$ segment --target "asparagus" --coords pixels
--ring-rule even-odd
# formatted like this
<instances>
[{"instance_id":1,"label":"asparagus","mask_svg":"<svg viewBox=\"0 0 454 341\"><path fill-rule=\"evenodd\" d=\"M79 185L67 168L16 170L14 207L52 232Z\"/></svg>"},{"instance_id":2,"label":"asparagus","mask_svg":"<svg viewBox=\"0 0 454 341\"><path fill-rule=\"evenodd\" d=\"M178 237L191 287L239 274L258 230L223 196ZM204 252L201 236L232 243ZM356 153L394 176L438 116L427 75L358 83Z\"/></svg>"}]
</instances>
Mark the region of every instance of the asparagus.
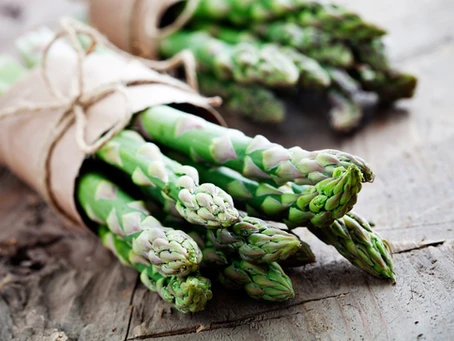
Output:
<instances>
[{"instance_id":1,"label":"asparagus","mask_svg":"<svg viewBox=\"0 0 454 341\"><path fill-rule=\"evenodd\" d=\"M275 262L270 263L256 264L243 260L233 259L227 267L219 271L218 279L226 288L235 289L244 289L250 297L260 300L277 301L284 301L294 296L294 292L290 278L285 273L279 264Z\"/></svg>"},{"instance_id":2,"label":"asparagus","mask_svg":"<svg viewBox=\"0 0 454 341\"><path fill-rule=\"evenodd\" d=\"M378 26L365 21L357 14L352 12L341 6L333 4L326 4L315 1L303 1L304 5L286 17L287 22L291 22L303 27L316 27L322 29L336 39L343 39L351 41L365 40L380 37L386 34L386 31Z\"/></svg>"},{"instance_id":3,"label":"asparagus","mask_svg":"<svg viewBox=\"0 0 454 341\"><path fill-rule=\"evenodd\" d=\"M228 254L234 253L239 255L242 259L257 263L280 261L292 256L300 247L302 243L297 236L281 229L275 223L248 216L245 212L241 212L241 221L225 229L211 230L201 230L198 226L183 224L179 221L167 216L164 220L169 226L178 226L188 233L200 246L200 241L204 240L201 247L202 253L209 252L205 251L207 242L216 251L224 251ZM218 260L223 258L213 253L213 259ZM193 236L197 236L196 240Z\"/></svg>"},{"instance_id":4,"label":"asparagus","mask_svg":"<svg viewBox=\"0 0 454 341\"><path fill-rule=\"evenodd\" d=\"M143 284L150 290L158 293L162 299L171 304L179 311L185 313L192 312L196 312L204 310L206 304L212 297L211 285L210 280L195 272L189 276L172 276L166 277L161 275L156 266L151 264L148 260L136 253L127 242L104 227L100 227L99 232L103 245L115 254L122 264L135 268L140 274L140 278Z\"/></svg>"},{"instance_id":5,"label":"asparagus","mask_svg":"<svg viewBox=\"0 0 454 341\"><path fill-rule=\"evenodd\" d=\"M203 251L203 264L212 267L218 268L218 279L224 287L231 289L244 289L250 297L260 300L277 301L283 301L295 296L290 278L287 276L278 263L274 262L258 264L245 260L241 260L233 254L224 253L221 249L217 249L210 240L192 231L191 236L198 241L198 245Z\"/></svg>"},{"instance_id":6,"label":"asparagus","mask_svg":"<svg viewBox=\"0 0 454 341\"><path fill-rule=\"evenodd\" d=\"M184 232L163 226L154 217L150 216L141 201L135 201L121 189L98 173L87 173L80 178L76 193L79 204L90 220L95 223L107 226L115 234L125 239L135 252L148 259L152 264L156 265L156 269L163 275L175 275L184 276L196 270L202 259L201 253L196 243Z\"/></svg>"},{"instance_id":7,"label":"asparagus","mask_svg":"<svg viewBox=\"0 0 454 341\"><path fill-rule=\"evenodd\" d=\"M361 190L360 174L358 168L352 165L347 169L340 167L335 170L332 178L325 179L314 186L309 185L301 186L293 185L292 192L276 188L264 183L259 183L244 177L232 170L225 167L209 167L203 164L187 162L197 168L202 179L212 181L232 195L235 201L243 204L251 215L264 217L278 221L282 221L291 226L303 226L310 223L316 226L324 227L329 225L349 211L357 201L357 193Z\"/></svg>"},{"instance_id":8,"label":"asparagus","mask_svg":"<svg viewBox=\"0 0 454 341\"><path fill-rule=\"evenodd\" d=\"M253 262L262 263L278 262L286 259L297 251L301 244L298 238L293 235L282 230L271 224L260 219L247 216L243 216L241 221L237 223L228 229L207 231L207 238L216 249L236 250L242 259Z\"/></svg>"},{"instance_id":9,"label":"asparagus","mask_svg":"<svg viewBox=\"0 0 454 341\"><path fill-rule=\"evenodd\" d=\"M95 154L98 158L126 172L132 179L133 183L141 187L143 191L166 206L175 207L178 214L191 223L202 225L211 228L216 228L229 226L239 220L238 211L235 209L232 198L225 192L212 184L206 183L199 185L198 172L192 167L184 166L164 156L157 146L152 143L147 143L137 132L126 130L121 132L110 141Z\"/></svg>"},{"instance_id":10,"label":"asparagus","mask_svg":"<svg viewBox=\"0 0 454 341\"><path fill-rule=\"evenodd\" d=\"M329 113L329 117L331 128L339 132L349 132L358 126L360 122L363 117L362 107L352 99L336 89L330 89L328 92L328 99L331 106Z\"/></svg>"},{"instance_id":11,"label":"asparagus","mask_svg":"<svg viewBox=\"0 0 454 341\"><path fill-rule=\"evenodd\" d=\"M264 48L268 47L271 51L275 51L278 53L283 54L290 58L299 71L299 80L298 84L305 87L323 88L329 85L329 76L321 66L318 61L303 54L291 47L286 47L270 43L264 43L257 37L244 30L237 30L211 24L204 24L196 26L197 28L209 33L213 36L230 44L248 44L258 48ZM313 53L317 53L315 48ZM322 50L320 53L324 53Z\"/></svg>"},{"instance_id":12,"label":"asparagus","mask_svg":"<svg viewBox=\"0 0 454 341\"><path fill-rule=\"evenodd\" d=\"M26 69L21 65L17 62L8 56L0 55L0 96L4 94L10 87L13 84L17 81L26 73Z\"/></svg>"},{"instance_id":13,"label":"asparagus","mask_svg":"<svg viewBox=\"0 0 454 341\"><path fill-rule=\"evenodd\" d=\"M257 25L252 27L253 31L265 40L285 46L292 47L298 50L321 63L341 67L349 67L353 62L353 55L351 51L345 44L338 42L334 42L331 35L315 27L301 27L293 23L289 23L276 21L269 23Z\"/></svg>"},{"instance_id":14,"label":"asparagus","mask_svg":"<svg viewBox=\"0 0 454 341\"><path fill-rule=\"evenodd\" d=\"M371 229L370 225L364 218L353 212L349 212L342 218L335 221L330 227L322 229L309 225L309 230L325 243L334 246L338 252L354 265L372 275L377 277L389 279L395 282L395 276L393 271L392 254L389 244Z\"/></svg>"},{"instance_id":15,"label":"asparagus","mask_svg":"<svg viewBox=\"0 0 454 341\"><path fill-rule=\"evenodd\" d=\"M300 237L290 231L288 232L292 233L300 242L295 253L284 259L277 262L284 268L289 267L299 267L307 265L315 262L316 258L311 249L310 245L300 239Z\"/></svg>"},{"instance_id":16,"label":"asparagus","mask_svg":"<svg viewBox=\"0 0 454 341\"><path fill-rule=\"evenodd\" d=\"M297 10L303 6L306 0L284 0L252 1L230 0L201 0L194 14L195 17L201 19L206 19L227 20L236 24L246 24L253 22L266 21L275 17L282 16L291 11Z\"/></svg>"},{"instance_id":17,"label":"asparagus","mask_svg":"<svg viewBox=\"0 0 454 341\"><path fill-rule=\"evenodd\" d=\"M297 67L299 72L299 80L298 84L302 87L307 88L326 88L330 84L330 80L328 75L325 71L320 65L317 60L306 56L297 51L297 50L290 47L279 47L280 51L290 57L294 63ZM270 44L264 44L267 45L272 45Z\"/></svg>"},{"instance_id":18,"label":"asparagus","mask_svg":"<svg viewBox=\"0 0 454 341\"><path fill-rule=\"evenodd\" d=\"M285 259L278 262L283 268L288 268L299 267L307 265L315 262L316 260L315 256L311 250L308 244L303 242L298 248L296 252L292 255Z\"/></svg>"},{"instance_id":19,"label":"asparagus","mask_svg":"<svg viewBox=\"0 0 454 341\"><path fill-rule=\"evenodd\" d=\"M402 98L412 98L417 84L417 79L412 75L393 70L387 57L383 41L379 39L374 39L369 41L353 45L352 47L356 55L357 63L353 71L353 75L359 80L364 90L369 91L373 91L377 93L382 103L391 103Z\"/></svg>"},{"instance_id":20,"label":"asparagus","mask_svg":"<svg viewBox=\"0 0 454 341\"><path fill-rule=\"evenodd\" d=\"M180 31L162 40L160 44L160 53L166 57L171 57L182 50L187 49L194 53L199 65L200 69L210 70L217 78L224 80L232 80L243 84L260 83L269 86L285 86L294 85L298 79L298 71L292 60L277 50L266 46L262 47L254 46L250 44L245 44L231 45L214 38L203 32Z\"/></svg>"},{"instance_id":21,"label":"asparagus","mask_svg":"<svg viewBox=\"0 0 454 341\"><path fill-rule=\"evenodd\" d=\"M384 43L381 39L373 39L368 41L362 42L356 44L352 44L352 49L356 55L356 59L360 62L368 65L375 70L380 71L386 71L391 69L390 63L387 56Z\"/></svg>"},{"instance_id":22,"label":"asparagus","mask_svg":"<svg viewBox=\"0 0 454 341\"><path fill-rule=\"evenodd\" d=\"M360 158L340 151L328 149L310 152L297 147L286 149L278 144L272 143L261 135L251 138L236 130L222 127L208 122L200 118L166 106L155 106L139 114L135 124L141 132L161 144L184 153L197 161L206 161L213 164L223 165L233 169L248 177L281 185L289 181L294 181L300 184L315 184L325 179L332 177L335 169L340 166L346 167L353 165L357 166L361 172L363 181L372 182L374 177L373 173L367 164Z\"/></svg>"},{"instance_id":23,"label":"asparagus","mask_svg":"<svg viewBox=\"0 0 454 341\"><path fill-rule=\"evenodd\" d=\"M377 71L365 64L356 65L354 74L355 76L361 84L362 88L367 91L373 91L377 93L382 103L391 103L399 99L413 97L417 83L417 78L411 74L403 73L393 70L381 71Z\"/></svg>"},{"instance_id":24,"label":"asparagus","mask_svg":"<svg viewBox=\"0 0 454 341\"><path fill-rule=\"evenodd\" d=\"M285 117L285 107L281 100L276 97L272 91L260 85L251 84L249 85L243 85L228 81L223 81L218 79L212 75L207 73L198 73L199 88L204 95L211 96L220 95L223 99L223 104L228 111L239 114L254 121L262 123L279 123L283 121Z\"/></svg>"},{"instance_id":25,"label":"asparagus","mask_svg":"<svg viewBox=\"0 0 454 341\"><path fill-rule=\"evenodd\" d=\"M382 29L361 19L357 14L351 12L340 6L329 4L325 4L318 1L294 0L242 1L240 0L202 0L195 12L195 17L201 19L206 19L227 20L238 25L246 25L252 23L268 22L272 19L281 18L287 16L287 20L295 22L302 26L312 26L324 29L330 34L336 38L353 40L373 38L384 35L386 32Z\"/></svg>"}]
</instances>

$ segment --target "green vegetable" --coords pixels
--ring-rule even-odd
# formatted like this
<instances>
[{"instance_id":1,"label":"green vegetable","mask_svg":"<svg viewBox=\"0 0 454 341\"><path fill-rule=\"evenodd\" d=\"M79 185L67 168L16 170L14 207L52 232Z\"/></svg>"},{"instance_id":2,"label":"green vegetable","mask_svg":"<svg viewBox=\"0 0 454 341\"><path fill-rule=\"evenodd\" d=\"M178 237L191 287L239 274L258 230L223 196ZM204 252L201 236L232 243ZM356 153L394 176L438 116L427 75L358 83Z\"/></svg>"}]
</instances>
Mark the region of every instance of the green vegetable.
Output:
<instances>
[{"instance_id":1,"label":"green vegetable","mask_svg":"<svg viewBox=\"0 0 454 341\"><path fill-rule=\"evenodd\" d=\"M152 291L156 292L167 302L173 305L179 311L184 313L201 311L205 309L206 304L212 297L211 284L210 280L197 273L185 276L163 276L155 265L150 264L147 259L134 252L130 245L121 238L104 227L100 227L99 232L103 245L114 253L123 264L134 268L141 273L140 278L143 284Z\"/></svg>"},{"instance_id":2,"label":"green vegetable","mask_svg":"<svg viewBox=\"0 0 454 341\"><path fill-rule=\"evenodd\" d=\"M197 270L202 258L201 253L196 243L184 232L170 228L164 227L154 217L150 216L141 201L136 201L114 184L98 173L87 173L80 178L75 195L81 207L91 221L108 227L110 231L124 239L136 253L147 259L156 266L157 271L166 276L171 275L183 276Z\"/></svg>"},{"instance_id":3,"label":"green vegetable","mask_svg":"<svg viewBox=\"0 0 454 341\"><path fill-rule=\"evenodd\" d=\"M297 82L299 74L297 69L292 60L276 49L268 46L259 47L247 43L235 45L231 45L210 36L203 32L180 31L162 40L160 47L160 53L165 57L170 57L185 49L189 49L195 56L200 69L209 71L221 80L233 80L242 84L258 83L269 86L288 86L293 85Z\"/></svg>"},{"instance_id":4,"label":"green vegetable","mask_svg":"<svg viewBox=\"0 0 454 341\"><path fill-rule=\"evenodd\" d=\"M374 175L368 165L360 158L337 150L323 150L311 152L295 147L288 149L269 141L261 135L251 138L237 130L225 128L208 122L200 118L166 106L157 106L146 110L138 115L135 125L156 142L183 153L195 160L221 165L234 169L247 177L278 184L283 184L291 180L301 184L316 184L321 181L332 177L335 169L341 166L346 167L353 165L358 167L363 181L373 182Z\"/></svg>"},{"instance_id":5,"label":"green vegetable","mask_svg":"<svg viewBox=\"0 0 454 341\"><path fill-rule=\"evenodd\" d=\"M372 229L366 220L354 212L349 212L342 218L337 220L329 227L321 229L313 226L309 226L309 230L317 236L321 240L327 244L335 247L339 253L347 259L354 265L372 275L378 277L390 279L395 282L395 275L393 271L392 254L389 244L376 233Z\"/></svg>"},{"instance_id":6,"label":"green vegetable","mask_svg":"<svg viewBox=\"0 0 454 341\"><path fill-rule=\"evenodd\" d=\"M192 223L201 225L211 228L227 227L239 220L238 212L235 208L231 197L225 192L212 184L206 183L200 185L197 171L192 167L182 165L166 157L155 144L145 142L141 135L133 131L127 130L121 132L110 141L96 153L97 157L127 173L135 184L142 188L144 192L165 206L172 212L173 207L183 218Z\"/></svg>"},{"instance_id":7,"label":"green vegetable","mask_svg":"<svg viewBox=\"0 0 454 341\"><path fill-rule=\"evenodd\" d=\"M228 81L220 80L208 73L198 73L199 88L202 94L209 96L221 96L223 100L223 105L228 111L233 112L257 122L264 123L279 123L283 121L285 117L285 107L281 100L277 98L273 92L265 87L253 84L247 85L243 85Z\"/></svg>"}]
</instances>

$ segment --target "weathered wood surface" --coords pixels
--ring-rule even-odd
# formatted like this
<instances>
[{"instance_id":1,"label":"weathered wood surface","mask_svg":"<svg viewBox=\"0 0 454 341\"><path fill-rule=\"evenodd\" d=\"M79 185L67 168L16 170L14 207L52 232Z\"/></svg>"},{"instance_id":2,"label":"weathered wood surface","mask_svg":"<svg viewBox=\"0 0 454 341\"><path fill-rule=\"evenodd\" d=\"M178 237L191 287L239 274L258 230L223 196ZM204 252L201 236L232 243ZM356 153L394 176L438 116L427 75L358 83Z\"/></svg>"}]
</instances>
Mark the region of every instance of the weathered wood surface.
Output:
<instances>
[{"instance_id":1,"label":"weathered wood surface","mask_svg":"<svg viewBox=\"0 0 454 341\"><path fill-rule=\"evenodd\" d=\"M365 186L356 209L375 221L381 234L393 243L398 284L393 286L365 275L351 266L328 247L301 231L317 252L318 264L291 272L297 297L285 304L257 303L240 294L227 293L215 285L215 296L206 312L193 315L178 314L138 283L136 272L122 267L89 233L62 232L62 224L35 194L6 170L0 170L0 340L123 340L127 339L192 340L449 340L454 338L454 280L454 158L453 78L454 74L454 19L454 2L447 0L388 0L371 2L345 0L368 18L386 26L391 33L388 41L394 60L399 66L417 74L421 81L416 98L401 104L367 125L361 132L347 139L335 137L320 127L323 121L309 112L300 116L295 109L285 126L271 129L249 125L231 118L229 123L252 133L261 132L288 146L298 144L308 148L337 147L362 155L371 163L377 174L375 184ZM0 0L0 52L11 51L14 37L40 23L54 23L58 15L83 13L83 3L73 1Z\"/></svg>"}]
</instances>

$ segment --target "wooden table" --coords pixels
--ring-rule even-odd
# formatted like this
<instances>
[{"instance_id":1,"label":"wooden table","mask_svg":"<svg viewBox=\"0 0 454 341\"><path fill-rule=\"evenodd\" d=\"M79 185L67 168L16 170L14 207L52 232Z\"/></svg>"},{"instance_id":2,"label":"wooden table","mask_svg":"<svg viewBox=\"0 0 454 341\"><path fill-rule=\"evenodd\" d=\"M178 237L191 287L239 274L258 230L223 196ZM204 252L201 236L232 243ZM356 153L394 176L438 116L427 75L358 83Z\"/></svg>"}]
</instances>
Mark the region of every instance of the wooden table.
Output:
<instances>
[{"instance_id":1,"label":"wooden table","mask_svg":"<svg viewBox=\"0 0 454 341\"><path fill-rule=\"evenodd\" d=\"M370 162L377 175L375 183L364 186L356 209L374 221L380 234L390 240L395 251L396 285L391 285L360 272L328 247L307 235L318 257L317 264L291 272L297 296L287 303L277 304L255 302L241 294L226 293L218 286L214 287L215 295L205 312L186 316L173 310L139 283L137 273L121 265L88 233L62 232L60 221L38 196L5 169L0 170L0 340L152 340L454 340L454 151L454 81L454 19L454 2L450 0L404 0L344 1L368 18L387 27L391 33L387 42L396 65L420 76L420 83L415 99L400 104L368 124L360 133L348 138L335 137L322 127L324 119L310 112L299 115L295 109L282 127L264 128L231 119L229 123L252 134L260 132L287 146L298 144L309 149L335 147L363 156ZM12 42L22 32L41 23L54 23L59 15L84 13L83 2L56 0L0 0L0 52L12 51Z\"/></svg>"}]
</instances>

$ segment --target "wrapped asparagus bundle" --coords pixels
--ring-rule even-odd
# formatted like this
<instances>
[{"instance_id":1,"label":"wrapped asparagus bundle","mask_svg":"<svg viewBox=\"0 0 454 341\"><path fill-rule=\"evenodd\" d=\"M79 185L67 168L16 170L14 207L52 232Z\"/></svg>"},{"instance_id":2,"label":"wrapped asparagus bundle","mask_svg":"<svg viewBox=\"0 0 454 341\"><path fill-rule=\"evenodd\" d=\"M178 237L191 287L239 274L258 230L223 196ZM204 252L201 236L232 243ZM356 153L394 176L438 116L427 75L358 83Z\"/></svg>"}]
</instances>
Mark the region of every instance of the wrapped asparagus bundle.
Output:
<instances>
[{"instance_id":1,"label":"wrapped asparagus bundle","mask_svg":"<svg viewBox=\"0 0 454 341\"><path fill-rule=\"evenodd\" d=\"M209 95L216 89L225 100L225 108L250 120L272 124L283 120L281 100L272 91L278 88L280 92L295 94L316 89L325 96L318 96L327 101L329 106L327 117L333 130L342 133L349 133L359 127L362 122L364 103L343 90L332 77L331 69L335 68L356 82L361 92L370 92L378 96L367 96L368 102L390 105L401 99L413 97L417 83L415 76L394 69L388 59L382 38L387 33L384 29L366 20L356 13L340 5L319 0L254 1L224 0L148 0L126 3L120 0L90 0L90 21L105 34L118 46L128 51L151 59L168 58L186 50L193 51L199 69L211 77L202 76L202 93ZM276 111L275 116L269 111Z\"/></svg>"},{"instance_id":2,"label":"wrapped asparagus bundle","mask_svg":"<svg viewBox=\"0 0 454 341\"><path fill-rule=\"evenodd\" d=\"M198 267L205 262L219 264L218 278L225 287L244 289L253 298L274 301L286 300L294 296L291 280L278 264L303 265L315 260L308 245L289 232L280 230L271 219L291 227L306 226L323 241L336 247L341 254L355 265L375 276L393 279L391 255L387 243L369 229L357 214L350 213L363 183L372 182L375 175L365 161L358 157L336 150L306 151L299 147L287 149L260 136L248 137L239 131L208 122L202 115L217 123L222 123L210 105L214 101L200 96L186 84L148 68L141 59L127 58L110 46L96 31L70 20L64 20L62 32L47 38L47 46L36 35L32 40L20 40L19 49L32 69L28 71L11 61L0 64L0 74L5 90L0 100L0 160L45 197L56 210L75 225L90 227L123 264L136 268L144 284L181 312L201 311L212 296L209 280L201 275ZM53 42L68 34L70 43L65 42L56 47ZM81 35L88 36L92 43L81 43ZM12 71L2 74L2 65ZM248 213L238 211L237 207L246 209ZM18 101L26 95L28 102ZM100 43L106 43L103 48L95 47ZM153 202L149 209L144 202ZM174 151L186 154L178 157ZM169 218L161 219L164 212Z\"/></svg>"}]
</instances>

